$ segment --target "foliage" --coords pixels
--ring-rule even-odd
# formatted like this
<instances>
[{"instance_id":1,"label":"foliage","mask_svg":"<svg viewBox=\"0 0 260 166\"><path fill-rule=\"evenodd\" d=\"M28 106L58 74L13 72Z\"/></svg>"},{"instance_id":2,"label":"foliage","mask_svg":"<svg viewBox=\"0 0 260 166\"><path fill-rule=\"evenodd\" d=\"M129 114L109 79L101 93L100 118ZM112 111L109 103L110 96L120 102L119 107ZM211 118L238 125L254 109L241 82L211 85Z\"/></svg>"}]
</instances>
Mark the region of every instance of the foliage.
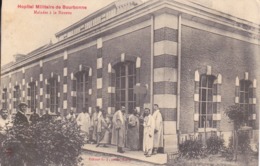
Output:
<instances>
[{"instance_id":1,"label":"foliage","mask_svg":"<svg viewBox=\"0 0 260 166\"><path fill-rule=\"evenodd\" d=\"M200 158L205 157L204 149L203 148L203 144L201 140L195 139L193 140L187 140L181 144L179 146L179 157L183 157L189 159Z\"/></svg>"},{"instance_id":2,"label":"foliage","mask_svg":"<svg viewBox=\"0 0 260 166\"><path fill-rule=\"evenodd\" d=\"M237 130L242 125L247 122L249 116L248 111L247 111L240 106L239 104L235 104L235 105L230 106L226 109L225 113L234 123L235 130Z\"/></svg>"},{"instance_id":3,"label":"foliage","mask_svg":"<svg viewBox=\"0 0 260 166\"><path fill-rule=\"evenodd\" d=\"M216 154L223 148L224 144L224 139L217 136L218 135L213 135L215 136L212 136L208 139L206 141L207 148L207 152L210 154Z\"/></svg>"},{"instance_id":4,"label":"foliage","mask_svg":"<svg viewBox=\"0 0 260 166\"><path fill-rule=\"evenodd\" d=\"M7 137L2 143L1 153L4 153L3 160L4 158L3 164L10 165L19 165L24 162L27 165L38 166L36 165L44 166L51 165L49 164L60 165L73 166L78 164L82 160L79 156L81 152L81 148L83 145L83 139L80 134L80 130L76 123L72 122L48 121L42 121L33 125L27 126L14 126L7 131Z\"/></svg>"},{"instance_id":5,"label":"foliage","mask_svg":"<svg viewBox=\"0 0 260 166\"><path fill-rule=\"evenodd\" d=\"M221 151L221 157L222 157L226 158L227 161L232 161L234 156L234 149L231 147L223 147Z\"/></svg>"},{"instance_id":6,"label":"foliage","mask_svg":"<svg viewBox=\"0 0 260 166\"><path fill-rule=\"evenodd\" d=\"M250 143L250 138L248 133L246 132L238 132L237 136L238 140L238 146L237 148L239 152L244 153L245 153L251 150ZM231 148L235 149L235 145L233 145L233 137L230 137L229 142L229 148Z\"/></svg>"}]
</instances>

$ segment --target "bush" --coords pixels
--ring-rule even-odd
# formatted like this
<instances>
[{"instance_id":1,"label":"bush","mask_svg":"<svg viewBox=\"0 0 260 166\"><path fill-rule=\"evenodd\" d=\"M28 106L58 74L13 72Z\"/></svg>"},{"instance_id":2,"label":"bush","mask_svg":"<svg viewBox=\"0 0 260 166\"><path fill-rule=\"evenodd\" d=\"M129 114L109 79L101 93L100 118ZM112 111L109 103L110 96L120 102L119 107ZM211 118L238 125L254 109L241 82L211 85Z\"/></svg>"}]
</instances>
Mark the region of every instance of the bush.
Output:
<instances>
[{"instance_id":1,"label":"bush","mask_svg":"<svg viewBox=\"0 0 260 166\"><path fill-rule=\"evenodd\" d=\"M207 139L206 143L207 147L207 152L210 154L216 154L223 148L224 144L224 140L221 138L217 136L212 136L208 139Z\"/></svg>"},{"instance_id":2,"label":"bush","mask_svg":"<svg viewBox=\"0 0 260 166\"><path fill-rule=\"evenodd\" d=\"M179 157L183 157L189 159L200 158L205 157L204 149L203 148L203 144L201 140L200 140L194 139L196 140L187 140L183 143L179 145Z\"/></svg>"},{"instance_id":3,"label":"bush","mask_svg":"<svg viewBox=\"0 0 260 166\"><path fill-rule=\"evenodd\" d=\"M43 121L27 127L21 126L15 126L7 131L7 138L2 142L2 146L1 150L4 155L2 160L3 165L21 165L21 163L26 163L27 166L30 165L35 166L39 165L41 166L56 165L60 165L73 166L78 164L81 160L80 155L83 144L83 139L80 134L80 130L76 123L70 122L48 121Z\"/></svg>"},{"instance_id":4,"label":"bush","mask_svg":"<svg viewBox=\"0 0 260 166\"><path fill-rule=\"evenodd\" d=\"M238 152L245 153L249 151L250 149L251 151L250 142L250 138L248 133L246 132L238 132L237 136L238 135L237 139L238 137L238 149L237 147ZM229 147L235 149L235 146L233 144L233 137L230 137L229 142Z\"/></svg>"}]
</instances>

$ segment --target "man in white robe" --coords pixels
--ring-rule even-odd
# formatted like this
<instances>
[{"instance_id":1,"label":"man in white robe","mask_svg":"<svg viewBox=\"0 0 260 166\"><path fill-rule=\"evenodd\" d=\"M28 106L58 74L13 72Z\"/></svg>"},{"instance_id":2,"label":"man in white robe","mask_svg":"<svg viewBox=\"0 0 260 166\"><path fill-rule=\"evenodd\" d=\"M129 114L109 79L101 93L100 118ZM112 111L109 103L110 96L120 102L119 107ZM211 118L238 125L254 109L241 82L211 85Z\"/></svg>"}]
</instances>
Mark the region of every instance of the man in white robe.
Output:
<instances>
[{"instance_id":1,"label":"man in white robe","mask_svg":"<svg viewBox=\"0 0 260 166\"><path fill-rule=\"evenodd\" d=\"M90 120L90 117L86 109L87 108L83 108L83 110L78 116L76 120L77 123L80 127L81 131L84 135L85 137L85 141L88 141L89 137Z\"/></svg>"},{"instance_id":2,"label":"man in white robe","mask_svg":"<svg viewBox=\"0 0 260 166\"><path fill-rule=\"evenodd\" d=\"M111 144L118 145L117 152L122 153L124 153L123 148L125 145L126 123L125 111L125 107L122 107L120 111L119 109L113 116L113 121L112 119L113 124L112 133L112 137Z\"/></svg>"},{"instance_id":3,"label":"man in white robe","mask_svg":"<svg viewBox=\"0 0 260 166\"><path fill-rule=\"evenodd\" d=\"M144 154L146 157L150 157L152 153L153 147L154 128L154 120L151 114L150 113L150 109L146 108L144 112L144 121L143 126L144 126L143 143L143 148Z\"/></svg>"},{"instance_id":4,"label":"man in white robe","mask_svg":"<svg viewBox=\"0 0 260 166\"><path fill-rule=\"evenodd\" d=\"M157 154L158 149L159 147L163 147L163 122L161 113L159 109L159 106L156 104L154 104L154 111L153 116L155 124L154 137L154 142L153 147L154 145L153 154Z\"/></svg>"}]
</instances>

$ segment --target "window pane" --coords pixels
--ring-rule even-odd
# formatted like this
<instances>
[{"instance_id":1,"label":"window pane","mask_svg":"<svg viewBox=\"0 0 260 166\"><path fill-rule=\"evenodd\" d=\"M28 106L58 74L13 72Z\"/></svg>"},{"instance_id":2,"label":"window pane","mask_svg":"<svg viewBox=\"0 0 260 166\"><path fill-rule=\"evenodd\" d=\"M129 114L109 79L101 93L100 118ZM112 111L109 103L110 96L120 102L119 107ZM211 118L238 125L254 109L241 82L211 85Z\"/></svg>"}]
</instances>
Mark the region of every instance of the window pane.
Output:
<instances>
[{"instance_id":1,"label":"window pane","mask_svg":"<svg viewBox=\"0 0 260 166\"><path fill-rule=\"evenodd\" d=\"M212 77L208 77L208 88L212 88L213 86L214 78Z\"/></svg>"},{"instance_id":2,"label":"window pane","mask_svg":"<svg viewBox=\"0 0 260 166\"><path fill-rule=\"evenodd\" d=\"M129 114L133 113L133 111L135 107L134 108L134 103L133 102L129 102L128 107L128 112Z\"/></svg>"},{"instance_id":3,"label":"window pane","mask_svg":"<svg viewBox=\"0 0 260 166\"><path fill-rule=\"evenodd\" d=\"M116 88L120 88L120 78L116 78Z\"/></svg>"},{"instance_id":4,"label":"window pane","mask_svg":"<svg viewBox=\"0 0 260 166\"><path fill-rule=\"evenodd\" d=\"M213 103L209 102L207 104L207 114L213 114L213 111L212 104Z\"/></svg>"},{"instance_id":5,"label":"window pane","mask_svg":"<svg viewBox=\"0 0 260 166\"><path fill-rule=\"evenodd\" d=\"M135 80L134 76L130 76L132 77L129 77L129 88L133 88L135 84Z\"/></svg>"},{"instance_id":6,"label":"window pane","mask_svg":"<svg viewBox=\"0 0 260 166\"><path fill-rule=\"evenodd\" d=\"M240 103L244 103L244 93L240 93Z\"/></svg>"},{"instance_id":7,"label":"window pane","mask_svg":"<svg viewBox=\"0 0 260 166\"><path fill-rule=\"evenodd\" d=\"M200 83L201 87L207 87L207 83L206 76L201 76L201 78Z\"/></svg>"},{"instance_id":8,"label":"window pane","mask_svg":"<svg viewBox=\"0 0 260 166\"><path fill-rule=\"evenodd\" d=\"M126 100L125 95L125 90L121 90L121 101L125 101Z\"/></svg>"},{"instance_id":9,"label":"window pane","mask_svg":"<svg viewBox=\"0 0 260 166\"><path fill-rule=\"evenodd\" d=\"M245 103L249 103L249 94L247 93L245 93Z\"/></svg>"},{"instance_id":10,"label":"window pane","mask_svg":"<svg viewBox=\"0 0 260 166\"><path fill-rule=\"evenodd\" d=\"M213 98L212 89L208 89L208 96L207 101L213 101Z\"/></svg>"},{"instance_id":11,"label":"window pane","mask_svg":"<svg viewBox=\"0 0 260 166\"><path fill-rule=\"evenodd\" d=\"M202 102L201 105L201 114L206 114L206 102Z\"/></svg>"},{"instance_id":12,"label":"window pane","mask_svg":"<svg viewBox=\"0 0 260 166\"><path fill-rule=\"evenodd\" d=\"M212 127L213 126L212 123L212 115L207 115L207 124L206 122L207 126L205 127Z\"/></svg>"},{"instance_id":13,"label":"window pane","mask_svg":"<svg viewBox=\"0 0 260 166\"><path fill-rule=\"evenodd\" d=\"M245 83L242 79L240 82L240 91L244 91L245 89Z\"/></svg>"},{"instance_id":14,"label":"window pane","mask_svg":"<svg viewBox=\"0 0 260 166\"><path fill-rule=\"evenodd\" d=\"M202 92L201 95L202 101L206 101L207 96L206 91L207 93L206 89L202 89L201 92Z\"/></svg>"},{"instance_id":15,"label":"window pane","mask_svg":"<svg viewBox=\"0 0 260 166\"><path fill-rule=\"evenodd\" d=\"M120 68L120 76L125 76L126 73L125 72L126 68L125 70L125 65L121 65Z\"/></svg>"},{"instance_id":16,"label":"window pane","mask_svg":"<svg viewBox=\"0 0 260 166\"><path fill-rule=\"evenodd\" d=\"M129 63L128 67L129 73L129 75L134 75L135 73L135 67L134 63Z\"/></svg>"},{"instance_id":17,"label":"window pane","mask_svg":"<svg viewBox=\"0 0 260 166\"><path fill-rule=\"evenodd\" d=\"M116 101L120 101L120 90L117 90L116 93Z\"/></svg>"},{"instance_id":18,"label":"window pane","mask_svg":"<svg viewBox=\"0 0 260 166\"><path fill-rule=\"evenodd\" d=\"M200 126L198 127L203 128L204 128L205 124L206 116L205 115L201 116L200 116L199 122L200 120Z\"/></svg>"},{"instance_id":19,"label":"window pane","mask_svg":"<svg viewBox=\"0 0 260 166\"><path fill-rule=\"evenodd\" d=\"M217 103L215 101L213 104L213 113L217 113Z\"/></svg>"},{"instance_id":20,"label":"window pane","mask_svg":"<svg viewBox=\"0 0 260 166\"><path fill-rule=\"evenodd\" d=\"M126 88L126 79L127 78L123 77L121 79L121 87L122 89Z\"/></svg>"},{"instance_id":21,"label":"window pane","mask_svg":"<svg viewBox=\"0 0 260 166\"><path fill-rule=\"evenodd\" d=\"M126 107L126 106L125 102L121 102L121 106L120 109L122 106Z\"/></svg>"},{"instance_id":22,"label":"window pane","mask_svg":"<svg viewBox=\"0 0 260 166\"><path fill-rule=\"evenodd\" d=\"M134 101L134 94L133 89L132 89L128 91L128 100L130 101Z\"/></svg>"}]
</instances>

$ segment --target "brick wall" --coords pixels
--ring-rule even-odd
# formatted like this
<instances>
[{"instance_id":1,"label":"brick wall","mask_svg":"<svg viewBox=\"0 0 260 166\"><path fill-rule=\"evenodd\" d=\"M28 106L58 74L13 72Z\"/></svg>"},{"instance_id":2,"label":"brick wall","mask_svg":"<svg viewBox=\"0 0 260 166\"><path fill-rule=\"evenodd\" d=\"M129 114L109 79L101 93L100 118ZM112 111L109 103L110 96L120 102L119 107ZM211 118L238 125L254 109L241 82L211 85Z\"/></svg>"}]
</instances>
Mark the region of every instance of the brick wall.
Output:
<instances>
[{"instance_id":1,"label":"brick wall","mask_svg":"<svg viewBox=\"0 0 260 166\"><path fill-rule=\"evenodd\" d=\"M235 92L235 80L237 76L243 80L245 72L249 72L249 78L252 82L255 77L259 83L260 80L259 73L257 73L257 60L256 62L257 50L259 53L260 47L256 45L222 36L211 33L201 30L191 28L186 26L182 26L182 54L181 87L181 104L180 127L181 133L190 133L194 132L194 101L193 97L194 91L194 73L196 70L203 71L199 74L206 73L207 65L212 67L212 75L222 74L222 79L221 92L222 100L220 106L221 117L220 126L220 131L228 131L232 130L232 126L228 119L224 114L224 110L230 105L234 104ZM259 98L259 89L258 91L258 100ZM259 116L257 112L257 117Z\"/></svg>"}]
</instances>

